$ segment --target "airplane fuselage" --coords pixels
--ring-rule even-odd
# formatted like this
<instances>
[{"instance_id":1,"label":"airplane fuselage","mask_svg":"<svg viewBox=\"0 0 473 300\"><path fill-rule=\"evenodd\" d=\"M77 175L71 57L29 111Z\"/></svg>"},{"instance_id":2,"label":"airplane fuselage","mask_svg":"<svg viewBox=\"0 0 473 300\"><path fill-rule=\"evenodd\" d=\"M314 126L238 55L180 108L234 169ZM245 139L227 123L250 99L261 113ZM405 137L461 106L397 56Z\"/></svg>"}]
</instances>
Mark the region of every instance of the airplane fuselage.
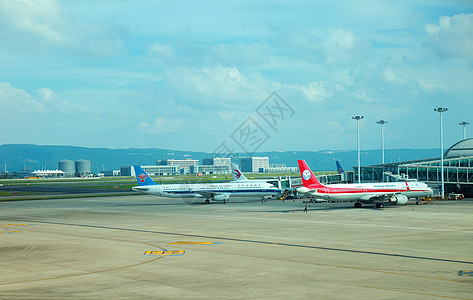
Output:
<instances>
[{"instance_id":1,"label":"airplane fuselage","mask_svg":"<svg viewBox=\"0 0 473 300\"><path fill-rule=\"evenodd\" d=\"M233 182L229 183L201 184L177 184L155 185L138 186L131 188L134 190L158 196L177 198L211 198L215 200L222 198L222 200L226 199L230 196L245 197L260 197L277 195L281 191L276 187L268 183L244 182ZM218 197L223 195L228 197Z\"/></svg>"},{"instance_id":2,"label":"airplane fuselage","mask_svg":"<svg viewBox=\"0 0 473 300\"><path fill-rule=\"evenodd\" d=\"M327 200L342 201L367 201L376 196L386 194L386 195L393 194L403 195L409 198L417 198L427 196L432 194L432 190L424 183L420 182L394 182L390 183L376 183L354 184L336 184L319 187L312 189L305 187L299 188L300 190L310 194L311 196Z\"/></svg>"}]
</instances>

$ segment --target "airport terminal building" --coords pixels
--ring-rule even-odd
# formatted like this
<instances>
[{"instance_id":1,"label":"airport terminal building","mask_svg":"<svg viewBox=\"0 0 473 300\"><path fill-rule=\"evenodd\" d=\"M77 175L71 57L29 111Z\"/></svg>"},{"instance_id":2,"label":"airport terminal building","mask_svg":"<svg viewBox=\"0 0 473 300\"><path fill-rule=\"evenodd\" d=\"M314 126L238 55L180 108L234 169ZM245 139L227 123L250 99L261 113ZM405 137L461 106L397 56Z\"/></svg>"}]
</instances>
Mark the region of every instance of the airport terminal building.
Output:
<instances>
[{"instance_id":1,"label":"airport terminal building","mask_svg":"<svg viewBox=\"0 0 473 300\"><path fill-rule=\"evenodd\" d=\"M425 182L435 190L439 191L441 183L441 157L428 159L374 165L361 167L362 181L393 181L416 180ZM473 138L458 141L444 153L444 172L445 194L452 192L458 193L462 193L469 196L473 196ZM357 178L357 168L354 168L355 178Z\"/></svg>"}]
</instances>

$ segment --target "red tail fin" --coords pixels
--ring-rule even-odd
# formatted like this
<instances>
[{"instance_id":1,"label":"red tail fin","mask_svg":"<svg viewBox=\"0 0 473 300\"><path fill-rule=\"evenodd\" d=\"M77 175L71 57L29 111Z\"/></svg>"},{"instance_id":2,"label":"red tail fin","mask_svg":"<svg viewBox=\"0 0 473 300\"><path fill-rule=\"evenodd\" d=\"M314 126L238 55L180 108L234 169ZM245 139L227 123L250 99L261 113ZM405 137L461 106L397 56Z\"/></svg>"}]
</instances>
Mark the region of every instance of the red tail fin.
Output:
<instances>
[{"instance_id":1,"label":"red tail fin","mask_svg":"<svg viewBox=\"0 0 473 300\"><path fill-rule=\"evenodd\" d=\"M309 167L304 160L298 160L299 167L303 184L304 187L311 188L319 188L324 186L317 180L317 179L310 169Z\"/></svg>"}]
</instances>

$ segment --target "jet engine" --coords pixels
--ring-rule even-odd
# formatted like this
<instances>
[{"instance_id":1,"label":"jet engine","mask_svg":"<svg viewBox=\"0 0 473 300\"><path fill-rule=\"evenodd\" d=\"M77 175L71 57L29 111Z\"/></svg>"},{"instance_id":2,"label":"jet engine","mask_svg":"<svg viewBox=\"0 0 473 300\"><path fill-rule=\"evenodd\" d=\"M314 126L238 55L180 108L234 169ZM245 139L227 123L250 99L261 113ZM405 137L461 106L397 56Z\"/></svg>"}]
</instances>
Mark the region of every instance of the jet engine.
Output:
<instances>
[{"instance_id":1,"label":"jet engine","mask_svg":"<svg viewBox=\"0 0 473 300\"><path fill-rule=\"evenodd\" d=\"M296 191L299 193L304 194L310 192L310 191L311 190L306 187L299 187L295 189L297 190Z\"/></svg>"},{"instance_id":2,"label":"jet engine","mask_svg":"<svg viewBox=\"0 0 473 300\"><path fill-rule=\"evenodd\" d=\"M396 205L406 205L408 201L408 198L404 195L393 195L389 201Z\"/></svg>"},{"instance_id":3,"label":"jet engine","mask_svg":"<svg viewBox=\"0 0 473 300\"><path fill-rule=\"evenodd\" d=\"M215 201L227 201L229 199L230 195L228 194L221 194L219 195L215 195L214 198Z\"/></svg>"}]
</instances>

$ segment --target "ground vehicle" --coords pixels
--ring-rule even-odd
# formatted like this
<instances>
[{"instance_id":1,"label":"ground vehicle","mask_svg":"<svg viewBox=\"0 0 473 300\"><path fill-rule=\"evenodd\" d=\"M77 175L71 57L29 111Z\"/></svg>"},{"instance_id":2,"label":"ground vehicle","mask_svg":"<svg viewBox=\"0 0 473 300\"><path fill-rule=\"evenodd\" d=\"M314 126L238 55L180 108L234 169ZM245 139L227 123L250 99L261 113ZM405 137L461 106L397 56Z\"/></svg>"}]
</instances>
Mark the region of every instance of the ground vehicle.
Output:
<instances>
[{"instance_id":1,"label":"ground vehicle","mask_svg":"<svg viewBox=\"0 0 473 300\"><path fill-rule=\"evenodd\" d=\"M463 199L464 197L464 195L462 194L451 193L449 194L448 195L448 199L451 200L456 200Z\"/></svg>"}]
</instances>

